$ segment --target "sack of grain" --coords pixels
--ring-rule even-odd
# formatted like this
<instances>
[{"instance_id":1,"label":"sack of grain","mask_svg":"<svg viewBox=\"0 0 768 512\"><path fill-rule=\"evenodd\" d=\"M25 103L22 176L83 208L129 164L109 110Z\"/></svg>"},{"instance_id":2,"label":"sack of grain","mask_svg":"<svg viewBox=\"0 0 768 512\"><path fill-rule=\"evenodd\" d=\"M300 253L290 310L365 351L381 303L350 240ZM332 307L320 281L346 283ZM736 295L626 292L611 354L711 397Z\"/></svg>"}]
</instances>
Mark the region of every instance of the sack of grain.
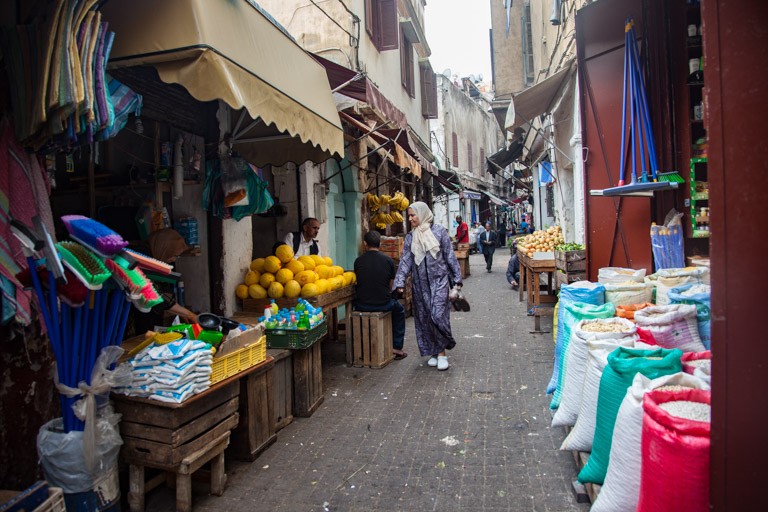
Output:
<instances>
[{"instance_id":1,"label":"sack of grain","mask_svg":"<svg viewBox=\"0 0 768 512\"><path fill-rule=\"evenodd\" d=\"M587 364L588 351L587 346L587 341L599 341L606 345L613 344L615 348L619 346L632 347L637 339L636 326L626 319L616 318L597 320L582 320L574 326L573 331L566 355L566 362L562 386L556 390L555 397L560 394L559 407L555 413L552 422L552 426L572 426L576 423L582 398L582 392ZM581 330L582 325L595 323L616 326L624 330L616 332L599 332L592 330Z\"/></svg>"},{"instance_id":2,"label":"sack of grain","mask_svg":"<svg viewBox=\"0 0 768 512\"><path fill-rule=\"evenodd\" d=\"M598 282L605 284L609 283L614 284L623 283L628 281L632 281L642 283L646 272L645 268L637 270L633 269L617 267L605 267L598 270Z\"/></svg>"},{"instance_id":3,"label":"sack of grain","mask_svg":"<svg viewBox=\"0 0 768 512\"><path fill-rule=\"evenodd\" d=\"M577 302L565 304L563 315L560 320L569 324L563 328L564 336L561 343L555 347L555 365L553 373L554 385L553 393L554 393L550 406L551 409L555 409L559 406L561 395L558 391L562 386L563 381L567 364L566 356L571 337L572 326L582 320L591 319L602 319L613 318L615 311L613 304L594 305Z\"/></svg>"},{"instance_id":4,"label":"sack of grain","mask_svg":"<svg viewBox=\"0 0 768 512\"><path fill-rule=\"evenodd\" d=\"M587 341L587 362L577 418L573 428L561 445L560 450L566 450L591 451L594 434L600 381L604 369L607 364L608 354L617 349L615 343L604 343L597 341Z\"/></svg>"},{"instance_id":5,"label":"sack of grain","mask_svg":"<svg viewBox=\"0 0 768 512\"><path fill-rule=\"evenodd\" d=\"M678 512L682 510L693 512L710 511L709 500L710 411L709 407L711 395L709 391L695 389L678 391L655 390L646 394L643 399L642 456L640 491L637 512Z\"/></svg>"},{"instance_id":6,"label":"sack of grain","mask_svg":"<svg viewBox=\"0 0 768 512\"><path fill-rule=\"evenodd\" d=\"M670 269L665 269L659 270L656 274L656 298L655 303L658 305L666 305L670 303L668 295L669 291L673 288L689 284L709 284L709 269L702 267L686 267L688 268Z\"/></svg>"},{"instance_id":7,"label":"sack of grain","mask_svg":"<svg viewBox=\"0 0 768 512\"><path fill-rule=\"evenodd\" d=\"M646 302L644 303L636 304L616 305L616 316L634 321L634 315L636 311L654 305L650 302ZM652 292L653 287L652 285L647 285Z\"/></svg>"},{"instance_id":8,"label":"sack of grain","mask_svg":"<svg viewBox=\"0 0 768 512\"><path fill-rule=\"evenodd\" d=\"M642 404L645 393L657 389L685 388L700 389L709 389L709 385L699 379L685 373L677 373L660 377L652 380L638 372L635 377L618 411L613 437L608 468L604 482L596 501L592 505L590 512L632 512L636 510L640 492L641 458L641 439L643 416Z\"/></svg>"},{"instance_id":9,"label":"sack of grain","mask_svg":"<svg viewBox=\"0 0 768 512\"><path fill-rule=\"evenodd\" d=\"M579 473L578 480L583 483L589 482L603 484L610 457L611 447L616 418L620 406L636 374L640 373L652 379L682 371L681 357L682 351L675 349L640 350L631 348L619 347L608 356L608 363L603 372L600 383L597 408L595 433L593 441L592 452L587 463Z\"/></svg>"},{"instance_id":10,"label":"sack of grain","mask_svg":"<svg viewBox=\"0 0 768 512\"><path fill-rule=\"evenodd\" d=\"M697 312L697 324L700 337L702 342L708 350L710 347L711 331L710 320L711 286L704 284L686 284L686 285L675 287L668 291L668 297L671 304L691 304L696 306Z\"/></svg>"},{"instance_id":11,"label":"sack of grain","mask_svg":"<svg viewBox=\"0 0 768 512\"><path fill-rule=\"evenodd\" d=\"M618 307L633 304L646 303L652 301L653 286L643 282L628 281L620 283L605 283L606 290L605 297L606 303L611 303Z\"/></svg>"},{"instance_id":12,"label":"sack of grain","mask_svg":"<svg viewBox=\"0 0 768 512\"><path fill-rule=\"evenodd\" d=\"M708 350L700 352L686 352L681 359L684 372L693 375L697 369L702 369L708 376L711 372L711 351Z\"/></svg>"},{"instance_id":13,"label":"sack of grain","mask_svg":"<svg viewBox=\"0 0 768 512\"><path fill-rule=\"evenodd\" d=\"M565 352L566 346L570 339L570 329L577 320L570 318L566 309L567 305L577 302L594 305L603 305L605 301L605 288L602 284L580 281L569 285L563 285L560 290L558 302L558 311L553 372L546 390L547 393L554 393L556 386L562 357Z\"/></svg>"},{"instance_id":14,"label":"sack of grain","mask_svg":"<svg viewBox=\"0 0 768 512\"><path fill-rule=\"evenodd\" d=\"M677 348L685 352L698 352L706 350L699 336L696 315L696 307L692 305L674 304L675 305L656 306L645 308L635 313L635 321L638 327L650 331L658 345L665 348Z\"/></svg>"}]
</instances>

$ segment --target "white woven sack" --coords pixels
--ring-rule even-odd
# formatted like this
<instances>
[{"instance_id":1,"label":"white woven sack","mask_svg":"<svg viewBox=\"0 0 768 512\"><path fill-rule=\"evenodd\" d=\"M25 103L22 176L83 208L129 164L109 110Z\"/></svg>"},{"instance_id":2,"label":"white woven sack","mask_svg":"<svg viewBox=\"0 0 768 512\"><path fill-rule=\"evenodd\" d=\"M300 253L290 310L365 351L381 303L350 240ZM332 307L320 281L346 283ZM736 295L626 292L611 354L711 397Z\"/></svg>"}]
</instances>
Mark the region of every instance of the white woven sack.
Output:
<instances>
[{"instance_id":1,"label":"white woven sack","mask_svg":"<svg viewBox=\"0 0 768 512\"><path fill-rule=\"evenodd\" d=\"M677 348L685 352L700 352L706 349L700 338L697 321L697 310L695 305L681 304L672 304L663 306L651 306L635 312L635 321L638 326L651 332L657 344L663 348L672 349Z\"/></svg>"},{"instance_id":2,"label":"white woven sack","mask_svg":"<svg viewBox=\"0 0 768 512\"><path fill-rule=\"evenodd\" d=\"M645 269L641 269L637 270L633 269L617 267L605 267L598 270L598 282L604 284L611 283L615 284L619 283L623 283L628 281L643 282L646 271Z\"/></svg>"},{"instance_id":3,"label":"white woven sack","mask_svg":"<svg viewBox=\"0 0 768 512\"><path fill-rule=\"evenodd\" d=\"M610 457L606 477L597 499L591 507L590 512L635 512L639 498L642 456L641 443L642 424L644 415L642 404L644 394L660 387L673 385L699 389L710 389L709 384L691 375L681 372L663 376L652 380L639 373L635 377L618 411L612 442Z\"/></svg>"},{"instance_id":4,"label":"white woven sack","mask_svg":"<svg viewBox=\"0 0 768 512\"><path fill-rule=\"evenodd\" d=\"M561 450L575 450L587 452L591 451L596 424L596 416L600 382L604 368L607 364L607 358L610 353L617 348L615 343L605 343L597 341L587 341L588 356L582 392L582 396L579 408L578 417L573 428L560 447Z\"/></svg>"},{"instance_id":5,"label":"white woven sack","mask_svg":"<svg viewBox=\"0 0 768 512\"><path fill-rule=\"evenodd\" d=\"M612 303L616 306L627 306L635 304L640 304L652 301L653 285L649 283L641 282L626 282L622 283L605 283L605 296L606 302Z\"/></svg>"},{"instance_id":6,"label":"white woven sack","mask_svg":"<svg viewBox=\"0 0 768 512\"><path fill-rule=\"evenodd\" d=\"M666 269L659 270L656 274L656 305L666 305L670 303L668 293L670 289L688 284L709 284L709 270L704 267L698 267L694 268Z\"/></svg>"},{"instance_id":7,"label":"white woven sack","mask_svg":"<svg viewBox=\"0 0 768 512\"><path fill-rule=\"evenodd\" d=\"M559 408L555 412L552 423L552 427L567 426L572 426L576 423L582 398L582 392L587 365L588 354L587 341L598 341L608 344L614 343L614 348L620 346L633 347L637 339L636 326L633 322L622 318L614 317L615 318L592 320L583 320L575 324L568 349L566 372L563 383L563 390ZM582 325L586 322L596 322L610 324L619 324L627 329L626 333L582 331Z\"/></svg>"},{"instance_id":8,"label":"white woven sack","mask_svg":"<svg viewBox=\"0 0 768 512\"><path fill-rule=\"evenodd\" d=\"M693 376L698 378L710 385L711 385L711 366L709 367L698 367L694 369Z\"/></svg>"}]
</instances>

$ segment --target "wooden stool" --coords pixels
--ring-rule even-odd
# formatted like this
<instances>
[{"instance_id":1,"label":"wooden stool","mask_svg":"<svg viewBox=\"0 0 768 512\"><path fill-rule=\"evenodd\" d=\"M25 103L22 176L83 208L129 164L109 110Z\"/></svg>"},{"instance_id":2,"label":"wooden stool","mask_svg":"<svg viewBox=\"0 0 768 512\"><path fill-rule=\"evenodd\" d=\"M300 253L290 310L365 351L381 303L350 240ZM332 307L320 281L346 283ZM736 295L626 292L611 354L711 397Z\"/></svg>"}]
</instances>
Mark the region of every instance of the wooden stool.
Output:
<instances>
[{"instance_id":1,"label":"wooden stool","mask_svg":"<svg viewBox=\"0 0 768 512\"><path fill-rule=\"evenodd\" d=\"M393 342L391 312L368 312L354 311L351 316L353 340L353 365L359 367L382 368L391 362L394 357L392 350Z\"/></svg>"}]
</instances>

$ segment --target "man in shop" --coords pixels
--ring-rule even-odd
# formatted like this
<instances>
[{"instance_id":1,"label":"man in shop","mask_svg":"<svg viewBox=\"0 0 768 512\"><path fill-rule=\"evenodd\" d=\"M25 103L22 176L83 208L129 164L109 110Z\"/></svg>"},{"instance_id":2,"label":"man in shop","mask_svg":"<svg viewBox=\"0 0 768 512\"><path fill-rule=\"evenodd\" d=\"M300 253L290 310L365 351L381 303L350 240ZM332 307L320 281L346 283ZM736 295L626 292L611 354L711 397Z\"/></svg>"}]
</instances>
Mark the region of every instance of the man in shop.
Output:
<instances>
[{"instance_id":1,"label":"man in shop","mask_svg":"<svg viewBox=\"0 0 768 512\"><path fill-rule=\"evenodd\" d=\"M486 263L487 272L490 273L492 268L493 258L496 246L497 238L496 232L491 229L491 223L486 221L484 232L479 236L478 242L482 250Z\"/></svg>"},{"instance_id":2,"label":"man in shop","mask_svg":"<svg viewBox=\"0 0 768 512\"><path fill-rule=\"evenodd\" d=\"M463 221L461 216L457 214L456 218L457 226L456 235L456 239L458 244L469 244L469 229L467 223Z\"/></svg>"},{"instance_id":3,"label":"man in shop","mask_svg":"<svg viewBox=\"0 0 768 512\"><path fill-rule=\"evenodd\" d=\"M354 270L357 278L356 289L356 297L353 308L358 311L369 312L391 312L393 343L393 353L396 360L404 359L408 354L403 351L405 328L405 311L403 305L392 297L391 282L395 278L396 267L393 259L380 252L381 235L376 231L370 231L365 234L364 239L365 252L354 261Z\"/></svg>"},{"instance_id":4,"label":"man in shop","mask_svg":"<svg viewBox=\"0 0 768 512\"><path fill-rule=\"evenodd\" d=\"M288 246L293 248L295 257L306 255L320 255L319 243L316 239L320 228L320 223L317 218L308 217L303 220L301 232L292 232L287 234L283 241Z\"/></svg>"}]
</instances>

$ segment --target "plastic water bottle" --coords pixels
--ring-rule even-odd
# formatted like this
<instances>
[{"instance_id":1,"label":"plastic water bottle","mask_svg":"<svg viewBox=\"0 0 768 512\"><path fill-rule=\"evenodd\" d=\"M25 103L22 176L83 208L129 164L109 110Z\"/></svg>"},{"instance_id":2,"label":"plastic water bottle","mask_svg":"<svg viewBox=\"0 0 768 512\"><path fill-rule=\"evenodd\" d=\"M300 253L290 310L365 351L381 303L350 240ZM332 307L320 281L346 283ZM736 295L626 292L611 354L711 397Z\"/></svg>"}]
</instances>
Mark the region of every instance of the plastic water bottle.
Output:
<instances>
[{"instance_id":1,"label":"plastic water bottle","mask_svg":"<svg viewBox=\"0 0 768 512\"><path fill-rule=\"evenodd\" d=\"M272 311L270 307L265 307L264 312L264 318L266 319L270 319L272 316Z\"/></svg>"}]
</instances>

